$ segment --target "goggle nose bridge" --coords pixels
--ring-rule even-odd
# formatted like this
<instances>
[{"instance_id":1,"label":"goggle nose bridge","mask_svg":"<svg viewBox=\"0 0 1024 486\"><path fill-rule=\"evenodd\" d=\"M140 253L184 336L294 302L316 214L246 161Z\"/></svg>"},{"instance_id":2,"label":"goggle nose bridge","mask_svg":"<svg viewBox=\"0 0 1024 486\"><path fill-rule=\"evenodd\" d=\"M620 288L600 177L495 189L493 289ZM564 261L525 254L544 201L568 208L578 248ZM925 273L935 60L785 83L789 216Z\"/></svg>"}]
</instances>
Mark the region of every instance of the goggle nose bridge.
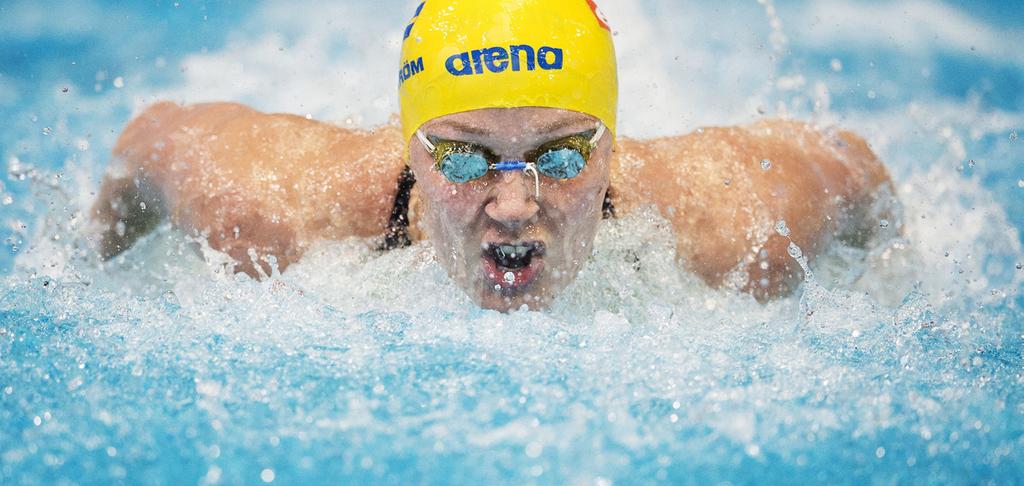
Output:
<instances>
[{"instance_id":1,"label":"goggle nose bridge","mask_svg":"<svg viewBox=\"0 0 1024 486\"><path fill-rule=\"evenodd\" d=\"M535 200L540 201L540 190L539 173L534 163L532 163L520 160L508 160L489 165L489 169L506 172L521 171L527 174L531 174L535 180Z\"/></svg>"}]
</instances>

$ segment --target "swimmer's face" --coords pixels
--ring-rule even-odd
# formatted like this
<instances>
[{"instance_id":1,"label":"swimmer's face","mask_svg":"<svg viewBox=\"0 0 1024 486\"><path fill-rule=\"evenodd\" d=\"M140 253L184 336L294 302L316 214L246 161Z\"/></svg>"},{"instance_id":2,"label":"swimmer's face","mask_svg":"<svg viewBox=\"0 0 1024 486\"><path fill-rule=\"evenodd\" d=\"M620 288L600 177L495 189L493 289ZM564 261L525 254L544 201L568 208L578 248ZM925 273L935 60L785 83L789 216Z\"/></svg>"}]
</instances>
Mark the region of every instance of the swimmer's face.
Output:
<instances>
[{"instance_id":1,"label":"swimmer's face","mask_svg":"<svg viewBox=\"0 0 1024 486\"><path fill-rule=\"evenodd\" d=\"M536 198L534 176L520 172L491 171L481 178L461 184L451 182L435 169L433 157L414 136L410 143L410 163L424 200L423 226L435 246L438 260L456 282L483 307L503 311L518 309L524 306L534 309L546 306L560 290L573 280L590 254L609 181L609 171L612 137L607 131L599 141L581 173L573 179L559 180L540 175L540 199ZM506 109L485 109L439 117L425 124L421 129L427 137L471 143L488 149L503 160L522 160L525 154L545 143L593 130L598 122L594 117L567 110L531 107Z\"/></svg>"}]
</instances>

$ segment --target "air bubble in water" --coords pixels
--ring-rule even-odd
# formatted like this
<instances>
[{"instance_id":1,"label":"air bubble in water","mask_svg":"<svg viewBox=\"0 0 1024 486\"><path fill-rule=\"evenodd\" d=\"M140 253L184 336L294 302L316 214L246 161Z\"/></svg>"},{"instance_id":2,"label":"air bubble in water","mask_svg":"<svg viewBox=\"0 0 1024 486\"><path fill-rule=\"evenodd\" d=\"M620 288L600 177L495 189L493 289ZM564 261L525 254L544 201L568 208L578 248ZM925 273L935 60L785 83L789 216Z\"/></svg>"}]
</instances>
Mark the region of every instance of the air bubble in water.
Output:
<instances>
[{"instance_id":1,"label":"air bubble in water","mask_svg":"<svg viewBox=\"0 0 1024 486\"><path fill-rule=\"evenodd\" d=\"M1009 137L1010 141L1014 141L1018 140L1018 134L1016 131L1012 131Z\"/></svg>"},{"instance_id":2,"label":"air bubble in water","mask_svg":"<svg viewBox=\"0 0 1024 486\"><path fill-rule=\"evenodd\" d=\"M884 229L888 228L890 224L888 220L884 219L882 219L879 224L879 226L883 229Z\"/></svg>"},{"instance_id":3,"label":"air bubble in water","mask_svg":"<svg viewBox=\"0 0 1024 486\"><path fill-rule=\"evenodd\" d=\"M842 71L843 67L842 63L839 59L833 58L831 61L830 65L831 69L835 72L839 72Z\"/></svg>"},{"instance_id":4,"label":"air bubble in water","mask_svg":"<svg viewBox=\"0 0 1024 486\"><path fill-rule=\"evenodd\" d=\"M48 136L52 134L52 129L49 127L43 127L41 131L43 135L44 135Z\"/></svg>"},{"instance_id":5,"label":"air bubble in water","mask_svg":"<svg viewBox=\"0 0 1024 486\"><path fill-rule=\"evenodd\" d=\"M760 164L762 169L765 170L770 170L772 166L772 162L768 159L763 159Z\"/></svg>"},{"instance_id":6,"label":"air bubble in water","mask_svg":"<svg viewBox=\"0 0 1024 486\"><path fill-rule=\"evenodd\" d=\"M1017 183L1018 187L1023 188L1024 188L1024 179L1019 179Z\"/></svg>"},{"instance_id":7,"label":"air bubble in water","mask_svg":"<svg viewBox=\"0 0 1024 486\"><path fill-rule=\"evenodd\" d=\"M503 277L504 281L509 284L513 283L515 280L515 276L513 272L509 271L503 275Z\"/></svg>"},{"instance_id":8,"label":"air bubble in water","mask_svg":"<svg viewBox=\"0 0 1024 486\"><path fill-rule=\"evenodd\" d=\"M775 231L780 235L787 238L790 234L790 230L786 224L785 220L779 220L775 226Z\"/></svg>"},{"instance_id":9,"label":"air bubble in water","mask_svg":"<svg viewBox=\"0 0 1024 486\"><path fill-rule=\"evenodd\" d=\"M1024 264L1020 263L1017 263L1016 265L1016 269L1019 270L1020 270L1024 269Z\"/></svg>"},{"instance_id":10,"label":"air bubble in water","mask_svg":"<svg viewBox=\"0 0 1024 486\"><path fill-rule=\"evenodd\" d=\"M13 203L13 197L8 194L3 196L2 203L4 206L9 205Z\"/></svg>"},{"instance_id":11,"label":"air bubble in water","mask_svg":"<svg viewBox=\"0 0 1024 486\"><path fill-rule=\"evenodd\" d=\"M113 85L114 87L119 89L124 87L124 81L123 77L117 76L113 81Z\"/></svg>"}]
</instances>

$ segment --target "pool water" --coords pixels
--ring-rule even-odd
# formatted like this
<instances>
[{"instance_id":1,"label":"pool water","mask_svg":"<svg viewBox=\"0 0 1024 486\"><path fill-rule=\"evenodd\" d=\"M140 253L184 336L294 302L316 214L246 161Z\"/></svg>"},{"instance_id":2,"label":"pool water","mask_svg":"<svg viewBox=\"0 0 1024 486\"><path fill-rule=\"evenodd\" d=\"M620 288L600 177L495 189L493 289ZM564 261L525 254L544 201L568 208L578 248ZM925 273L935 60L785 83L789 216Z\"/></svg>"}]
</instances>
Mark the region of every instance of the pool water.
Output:
<instances>
[{"instance_id":1,"label":"pool water","mask_svg":"<svg viewBox=\"0 0 1024 486\"><path fill-rule=\"evenodd\" d=\"M0 153L8 169L0 188L0 484L303 484L351 482L606 484L625 483L1024 483L1024 140L1024 19L1010 2L851 2L677 2L661 0L599 2L612 23L620 56L622 133L642 138L779 115L856 130L891 168L903 209L903 236L865 250L837 248L814 264L813 277L794 296L763 306L747 296L709 289L675 263L666 223L648 210L603 225L584 272L548 311L502 314L478 309L445 277L427 244L381 254L364 241L324 242L288 271L261 282L222 272L223 256L167 226L105 265L89 252L87 214L117 134L133 113L159 98L185 102L229 100L358 127L386 122L397 109L391 84L402 28L417 2L123 2L84 0L64 4L18 1L0 3Z\"/></svg>"}]
</instances>

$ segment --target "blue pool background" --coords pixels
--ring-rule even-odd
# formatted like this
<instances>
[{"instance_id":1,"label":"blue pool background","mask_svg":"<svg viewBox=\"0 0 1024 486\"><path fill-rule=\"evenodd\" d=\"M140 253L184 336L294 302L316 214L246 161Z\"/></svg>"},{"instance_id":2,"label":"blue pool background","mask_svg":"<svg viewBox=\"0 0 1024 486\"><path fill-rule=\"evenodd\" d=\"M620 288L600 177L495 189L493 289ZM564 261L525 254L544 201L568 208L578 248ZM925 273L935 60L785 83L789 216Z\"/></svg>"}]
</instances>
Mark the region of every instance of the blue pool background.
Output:
<instances>
[{"instance_id":1,"label":"blue pool background","mask_svg":"<svg viewBox=\"0 0 1024 486\"><path fill-rule=\"evenodd\" d=\"M326 249L311 265L263 283L221 275L181 253L181 237L168 230L116 264L101 268L87 253L82 220L119 130L140 107L158 98L194 102L222 98L361 127L386 121L395 108L390 86L370 86L361 79L392 79L394 41L416 2L265 4L217 2L0 2L0 154L8 172L0 184L0 483L220 483L372 481L586 483L1019 483L1024 481L1024 325L1020 244L1024 230L1024 83L1024 6L1017 2L768 2L713 2L681 6L669 1L621 2L600 1L616 28L623 80L623 133L650 136L757 119L762 112L838 124L862 132L891 169L911 217L938 221L930 237L955 234L931 255L870 268L854 291L809 288L790 299L763 308L740 296L709 291L681 276L626 275L617 252L633 251L648 261L670 261L654 221L629 220L608 230L600 254L580 281L598 290L577 288L550 313L503 316L473 308L430 262L428 247L378 257L355 243ZM816 26L808 10L835 7L862 15L883 34L859 36L827 20ZM931 194L953 201L941 210ZM385 280L363 291L356 282ZM639 37L647 27L659 38Z\"/></svg>"}]
</instances>

